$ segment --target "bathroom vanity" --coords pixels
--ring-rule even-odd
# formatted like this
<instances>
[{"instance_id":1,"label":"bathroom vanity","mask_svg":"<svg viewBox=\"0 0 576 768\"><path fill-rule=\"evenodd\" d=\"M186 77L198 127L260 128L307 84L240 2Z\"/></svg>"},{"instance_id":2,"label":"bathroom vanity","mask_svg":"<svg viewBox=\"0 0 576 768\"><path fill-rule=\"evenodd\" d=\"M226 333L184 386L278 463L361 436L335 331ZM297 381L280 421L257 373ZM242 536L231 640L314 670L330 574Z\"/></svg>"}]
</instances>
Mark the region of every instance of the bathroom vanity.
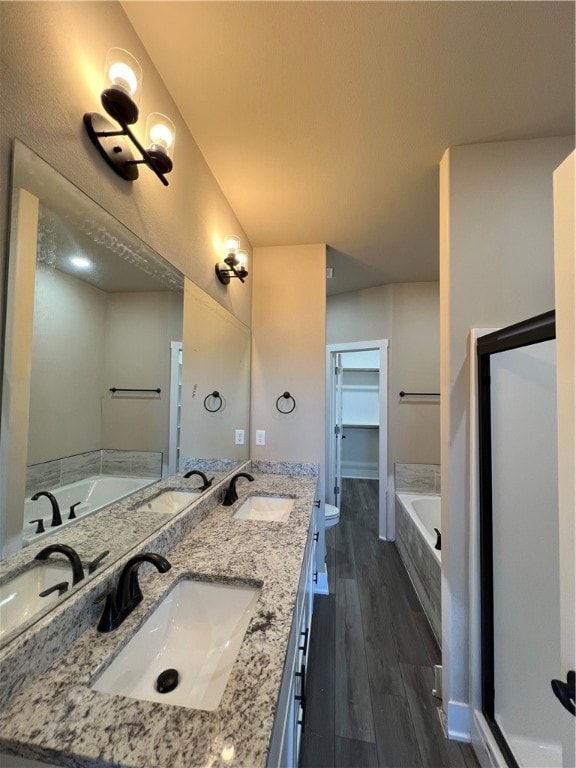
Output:
<instances>
[{"instance_id":1,"label":"bathroom vanity","mask_svg":"<svg viewBox=\"0 0 576 768\"><path fill-rule=\"evenodd\" d=\"M272 465L255 463L243 467L254 476L254 483L241 478L237 484L238 500L230 506L221 505L227 481L223 480L169 520L134 549L93 577L91 581L1 650L3 707L0 713L0 752L58 765L189 768L193 765L296 766L300 734L305 715L305 679L314 589L320 555L316 551L320 511L317 505L317 468L309 465ZM193 580L210 584L252 588L258 596L219 704L213 709L196 709L94 690L95 683L177 583ZM141 552L155 552L170 561L171 569L163 574L146 565L140 569L143 600L116 630L99 633L96 628L103 604L93 602L117 584L120 572L131 557ZM273 496L293 501L286 520L243 519L234 517L249 496ZM174 488L175 477L161 481L157 488Z\"/></svg>"}]
</instances>

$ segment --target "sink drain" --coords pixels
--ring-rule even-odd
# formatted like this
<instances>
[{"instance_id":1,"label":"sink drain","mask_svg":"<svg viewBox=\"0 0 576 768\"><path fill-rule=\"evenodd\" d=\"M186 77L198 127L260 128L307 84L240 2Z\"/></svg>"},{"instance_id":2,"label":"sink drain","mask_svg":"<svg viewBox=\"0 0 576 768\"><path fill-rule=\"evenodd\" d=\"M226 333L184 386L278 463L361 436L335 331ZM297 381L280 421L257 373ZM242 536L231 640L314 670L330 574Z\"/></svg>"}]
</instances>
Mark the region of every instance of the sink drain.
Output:
<instances>
[{"instance_id":1,"label":"sink drain","mask_svg":"<svg viewBox=\"0 0 576 768\"><path fill-rule=\"evenodd\" d=\"M179 674L177 670L172 668L169 668L160 673L156 682L156 688L159 693L168 693L174 690L177 686L179 682Z\"/></svg>"}]
</instances>

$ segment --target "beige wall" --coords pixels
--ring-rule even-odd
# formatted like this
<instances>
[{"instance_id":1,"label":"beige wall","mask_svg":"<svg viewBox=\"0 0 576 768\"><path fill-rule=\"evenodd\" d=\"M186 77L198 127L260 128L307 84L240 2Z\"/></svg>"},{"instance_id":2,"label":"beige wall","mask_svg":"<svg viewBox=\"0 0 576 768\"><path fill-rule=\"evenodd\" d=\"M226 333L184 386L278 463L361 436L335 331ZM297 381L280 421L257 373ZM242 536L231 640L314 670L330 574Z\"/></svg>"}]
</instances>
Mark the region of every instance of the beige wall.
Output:
<instances>
[{"instance_id":1,"label":"beige wall","mask_svg":"<svg viewBox=\"0 0 576 768\"><path fill-rule=\"evenodd\" d=\"M251 334L249 328L223 310L214 300L204 294L191 281L185 281L182 380L182 404L187 416L180 433L180 459L224 459L245 460L249 458L250 421L249 416L250 390L250 362ZM206 407L219 409L210 413L204 405L205 398L213 391L219 392L223 402L209 400ZM235 444L235 432L238 428L244 430L244 445Z\"/></svg>"},{"instance_id":2,"label":"beige wall","mask_svg":"<svg viewBox=\"0 0 576 768\"><path fill-rule=\"evenodd\" d=\"M124 450L161 451L166 463L168 451L169 431L171 341L182 340L182 294L169 292L146 292L142 293L110 293L108 300L105 334L105 360L103 372L102 409L102 448ZM128 397L118 395L111 397L109 387L161 389L160 396L134 394Z\"/></svg>"},{"instance_id":3,"label":"beige wall","mask_svg":"<svg viewBox=\"0 0 576 768\"><path fill-rule=\"evenodd\" d=\"M388 373L389 377L388 416L389 420L388 451L388 474L391 479L395 462L440 463L440 435L439 404L437 398L427 401L399 398L399 391L439 392L439 287L437 282L392 284L327 297L327 343L331 344L380 339L389 339Z\"/></svg>"},{"instance_id":4,"label":"beige wall","mask_svg":"<svg viewBox=\"0 0 576 768\"><path fill-rule=\"evenodd\" d=\"M326 247L321 245L254 248L252 381L251 406L251 458L258 460L317 462L324 465L325 362L325 261ZM284 416L276 410L276 400L285 391L289 391L298 403L293 413ZM266 446L255 445L255 432L258 428L266 430Z\"/></svg>"},{"instance_id":5,"label":"beige wall","mask_svg":"<svg viewBox=\"0 0 576 768\"><path fill-rule=\"evenodd\" d=\"M167 452L170 379L170 341L182 339L182 294L167 292L107 293L57 270L50 272L40 269L36 273L35 307L28 448L28 465L101 448ZM109 387L162 388L161 396L124 395L110 396Z\"/></svg>"},{"instance_id":6,"label":"beige wall","mask_svg":"<svg viewBox=\"0 0 576 768\"><path fill-rule=\"evenodd\" d=\"M251 280L244 285L235 280L226 288L215 279L214 265L221 257L219 246L227 234L238 234L249 253L251 249L247 238L138 38L117 2L0 2L0 200L0 260L7 254L8 210L12 140L17 137L79 187L249 326L251 309ZM170 186L166 189L153 174L144 168L138 180L132 184L115 175L104 162L88 139L82 124L83 113L102 110L99 102L106 52L113 46L123 47L132 52L141 63L144 72L140 119L134 130L141 138L147 113L158 111L169 115L176 125L174 169L169 178ZM0 268L0 295L4 295L5 270Z\"/></svg>"},{"instance_id":7,"label":"beige wall","mask_svg":"<svg viewBox=\"0 0 576 768\"><path fill-rule=\"evenodd\" d=\"M557 348L558 449L559 509L559 534L560 550L559 555L561 604L560 627L561 632L559 678L563 678L573 666L576 641L575 611L576 599L575 561L576 541L576 521L574 511L576 507L576 155L574 152L554 173L555 276ZM566 765L576 765L575 753L574 720L570 725L568 715L563 722L563 759Z\"/></svg>"},{"instance_id":8,"label":"beige wall","mask_svg":"<svg viewBox=\"0 0 576 768\"><path fill-rule=\"evenodd\" d=\"M33 464L102 448L102 428L101 399L104 380L105 343L105 329L108 298L107 294L88 284L56 270L37 269L36 274L33 341L27 464Z\"/></svg>"},{"instance_id":9,"label":"beige wall","mask_svg":"<svg viewBox=\"0 0 576 768\"><path fill-rule=\"evenodd\" d=\"M390 338L392 331L393 285L383 285L376 287L336 295L327 297L326 336L327 344L342 343Z\"/></svg>"},{"instance_id":10,"label":"beige wall","mask_svg":"<svg viewBox=\"0 0 576 768\"><path fill-rule=\"evenodd\" d=\"M17 252L15 268L10 271L8 288L11 296L22 296L17 312L11 312L7 319L6 343L1 346L7 364L3 370L0 430L0 509L16 511L16 514L0 514L0 557L21 547L22 527L22 501L26 478L26 463L30 398L31 360L30 352L33 335L35 267L36 259L36 235L38 216L38 199L24 190L19 190L14 202L17 208L17 215L12 223Z\"/></svg>"},{"instance_id":11,"label":"beige wall","mask_svg":"<svg viewBox=\"0 0 576 768\"><path fill-rule=\"evenodd\" d=\"M552 173L573 147L572 137L468 146L452 148L445 153L440 168L440 206L441 394L442 534L442 594L443 616L442 634L445 702L451 730L464 733L469 726L467 705L470 700L469 682L469 568L469 502L470 474L468 441L470 384L468 372L467 340L470 329L503 327L554 308Z\"/></svg>"}]
</instances>

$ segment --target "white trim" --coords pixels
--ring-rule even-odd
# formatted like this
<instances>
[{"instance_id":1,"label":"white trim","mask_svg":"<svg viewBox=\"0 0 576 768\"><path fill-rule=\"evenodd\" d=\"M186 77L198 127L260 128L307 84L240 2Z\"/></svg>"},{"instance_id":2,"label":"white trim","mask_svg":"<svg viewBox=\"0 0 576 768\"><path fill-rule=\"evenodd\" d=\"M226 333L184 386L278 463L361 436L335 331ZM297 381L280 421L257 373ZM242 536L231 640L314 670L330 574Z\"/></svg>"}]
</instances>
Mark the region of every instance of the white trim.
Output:
<instances>
[{"instance_id":1,"label":"white trim","mask_svg":"<svg viewBox=\"0 0 576 768\"><path fill-rule=\"evenodd\" d=\"M182 341L171 341L170 344L171 351L170 356L170 388L169 411L169 441L168 456L164 458L163 477L174 474L180 470L179 463L179 439L180 417L181 393L181 363Z\"/></svg>"},{"instance_id":2,"label":"white trim","mask_svg":"<svg viewBox=\"0 0 576 768\"><path fill-rule=\"evenodd\" d=\"M472 328L468 337L469 377L469 530L469 647L470 703L474 710L481 711L482 706L481 679L481 628L480 563L479 498L478 480L479 476L478 457L478 415L477 366L476 344L479 338L496 330L495 328Z\"/></svg>"},{"instance_id":3,"label":"white trim","mask_svg":"<svg viewBox=\"0 0 576 768\"><path fill-rule=\"evenodd\" d=\"M477 757L482 767L483 768L507 768L507 763L498 746L496 741L484 716L480 711L474 709L472 723L472 743Z\"/></svg>"},{"instance_id":4,"label":"white trim","mask_svg":"<svg viewBox=\"0 0 576 768\"><path fill-rule=\"evenodd\" d=\"M450 739L463 742L471 742L471 711L470 706L466 703L449 700L447 711L447 730Z\"/></svg>"},{"instance_id":5,"label":"white trim","mask_svg":"<svg viewBox=\"0 0 576 768\"><path fill-rule=\"evenodd\" d=\"M334 355L343 352L355 352L373 350L379 350L380 355L379 374L379 468L378 472L379 486L379 538L388 539L387 531L388 443L388 349L389 343L387 339L340 343L326 345L326 428L327 432L326 447L326 486L328 503L334 503L332 499L332 491L334 484L333 462L334 458L334 447L331 432L334 416L334 402L332 380L332 359Z\"/></svg>"}]
</instances>

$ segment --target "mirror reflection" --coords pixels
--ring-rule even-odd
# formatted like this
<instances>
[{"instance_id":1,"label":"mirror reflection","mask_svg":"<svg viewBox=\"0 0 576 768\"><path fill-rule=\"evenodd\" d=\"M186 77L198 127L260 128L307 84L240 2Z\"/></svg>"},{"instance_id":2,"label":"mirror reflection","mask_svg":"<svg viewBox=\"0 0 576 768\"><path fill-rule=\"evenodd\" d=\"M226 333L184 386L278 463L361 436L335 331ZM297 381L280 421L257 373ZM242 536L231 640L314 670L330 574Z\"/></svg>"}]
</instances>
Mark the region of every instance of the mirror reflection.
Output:
<instances>
[{"instance_id":1,"label":"mirror reflection","mask_svg":"<svg viewBox=\"0 0 576 768\"><path fill-rule=\"evenodd\" d=\"M181 444L182 455L190 458L185 463L186 468L206 468L233 469L239 461L248 459L250 379L250 329L190 281L186 279L184 309L184 347L186 351L182 367L183 401L186 417L182 425Z\"/></svg>"},{"instance_id":2,"label":"mirror reflection","mask_svg":"<svg viewBox=\"0 0 576 768\"><path fill-rule=\"evenodd\" d=\"M172 343L181 343L182 333L183 276L165 266L156 270L154 257L110 232L103 222L69 213L65 219L40 202L38 209L38 230L34 298L26 484L23 542L36 541L85 516L166 475L169 457L170 353Z\"/></svg>"},{"instance_id":3,"label":"mirror reflection","mask_svg":"<svg viewBox=\"0 0 576 768\"><path fill-rule=\"evenodd\" d=\"M185 488L187 504L204 490L200 474L184 480L182 471L195 469L219 480L248 456L250 330L207 295L19 141L15 142L1 446L2 464L0 603L3 589L13 576L34 566L34 578L26 577L18 601L37 600L37 585L53 581L66 553L53 553L40 565L33 557L45 547L56 542L71 546L82 555L84 580L102 551L110 550L102 562L107 566L165 522L167 513L148 501L160 493L153 484L179 471L170 486ZM222 393L222 407L212 414L202 408L207 395L212 410L215 390ZM50 605L65 597L55 589L50 595Z\"/></svg>"}]
</instances>

